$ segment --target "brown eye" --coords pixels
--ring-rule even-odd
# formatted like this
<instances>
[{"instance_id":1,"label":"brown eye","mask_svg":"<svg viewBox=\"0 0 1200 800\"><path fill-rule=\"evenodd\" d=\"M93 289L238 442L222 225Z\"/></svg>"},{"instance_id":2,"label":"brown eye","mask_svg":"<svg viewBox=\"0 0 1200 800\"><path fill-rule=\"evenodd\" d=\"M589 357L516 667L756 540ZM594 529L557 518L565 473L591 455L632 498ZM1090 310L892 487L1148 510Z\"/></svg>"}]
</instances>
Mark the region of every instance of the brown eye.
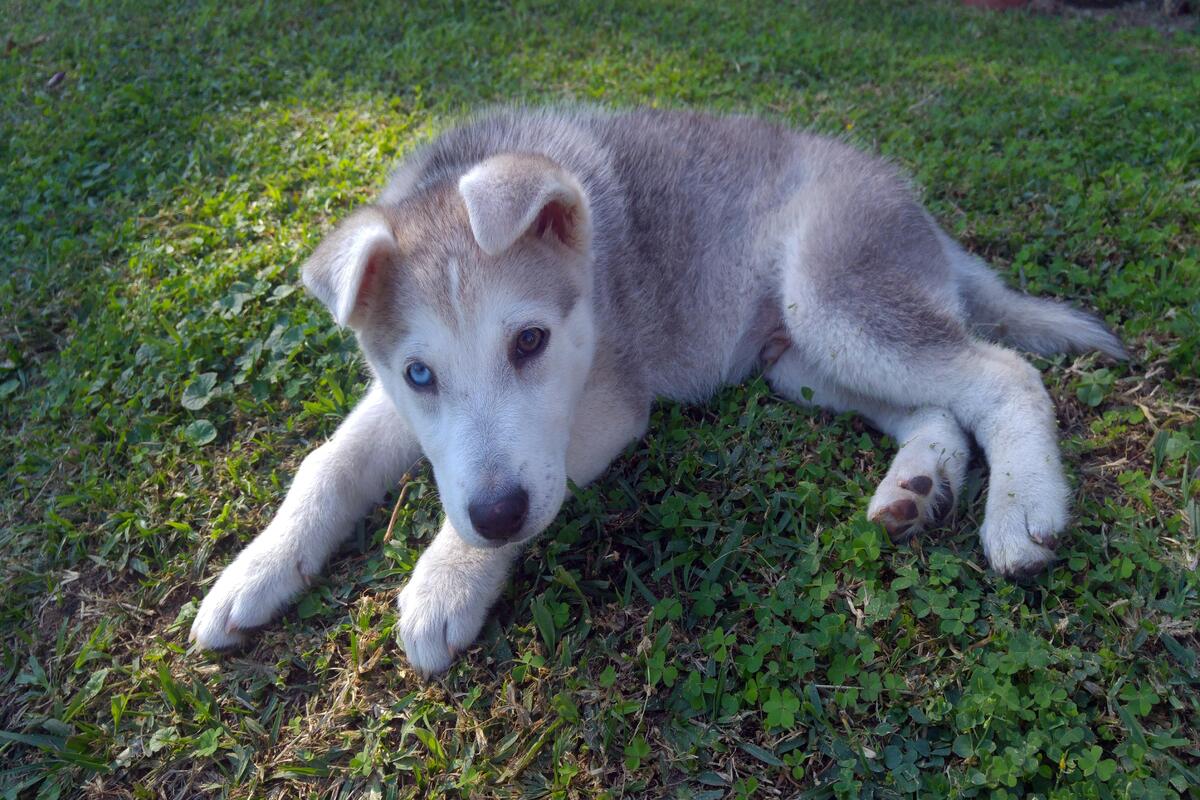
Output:
<instances>
[{"instance_id":1,"label":"brown eye","mask_svg":"<svg viewBox=\"0 0 1200 800\"><path fill-rule=\"evenodd\" d=\"M536 354L543 349L548 338L548 333L542 328L527 328L518 333L514 341L514 357L518 360L526 359Z\"/></svg>"}]
</instances>

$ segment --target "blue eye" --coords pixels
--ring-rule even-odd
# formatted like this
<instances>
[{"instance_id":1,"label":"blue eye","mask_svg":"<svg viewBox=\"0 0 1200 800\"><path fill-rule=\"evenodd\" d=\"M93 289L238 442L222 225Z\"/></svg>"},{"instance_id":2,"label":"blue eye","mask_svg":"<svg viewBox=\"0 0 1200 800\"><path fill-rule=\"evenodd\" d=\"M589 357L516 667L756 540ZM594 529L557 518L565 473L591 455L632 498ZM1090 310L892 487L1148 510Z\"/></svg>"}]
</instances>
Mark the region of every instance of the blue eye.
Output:
<instances>
[{"instance_id":1,"label":"blue eye","mask_svg":"<svg viewBox=\"0 0 1200 800\"><path fill-rule=\"evenodd\" d=\"M420 389L424 389L433 385L434 381L434 377L433 373L427 365L420 361L416 361L409 364L405 371L405 375L408 382L415 388Z\"/></svg>"}]
</instances>

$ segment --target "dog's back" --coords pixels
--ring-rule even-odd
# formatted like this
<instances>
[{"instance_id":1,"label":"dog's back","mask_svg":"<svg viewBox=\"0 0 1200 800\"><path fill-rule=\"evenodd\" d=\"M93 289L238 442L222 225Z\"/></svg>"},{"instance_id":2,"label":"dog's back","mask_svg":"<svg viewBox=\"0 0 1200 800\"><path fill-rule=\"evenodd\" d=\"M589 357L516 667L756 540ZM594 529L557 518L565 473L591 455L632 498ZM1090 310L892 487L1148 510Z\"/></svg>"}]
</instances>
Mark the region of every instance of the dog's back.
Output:
<instances>
[{"instance_id":1,"label":"dog's back","mask_svg":"<svg viewBox=\"0 0 1200 800\"><path fill-rule=\"evenodd\" d=\"M952 241L923 210L905 178L886 161L830 138L801 133L755 118L651 109L617 112L583 108L536 109L506 108L485 113L439 137L395 175L381 199L392 202L419 188L455 180L479 161L502 152L535 153L554 160L578 178L590 198L595 236L597 321L605 347L626 364L637 366L649 391L679 399L701 399L721 384L742 379L755 367L759 352L779 325L780 264L794 248L821 252L799 258L814 286L830 285L828 302L844 305L848 313L894 307L915 293L934 300L938 317L861 319L881 337L911 341L938 335L938 326L960 326L980 336L1042 351L1098 349L1120 358L1124 350L1102 325L1064 305L1013 293L983 264Z\"/></svg>"}]
</instances>

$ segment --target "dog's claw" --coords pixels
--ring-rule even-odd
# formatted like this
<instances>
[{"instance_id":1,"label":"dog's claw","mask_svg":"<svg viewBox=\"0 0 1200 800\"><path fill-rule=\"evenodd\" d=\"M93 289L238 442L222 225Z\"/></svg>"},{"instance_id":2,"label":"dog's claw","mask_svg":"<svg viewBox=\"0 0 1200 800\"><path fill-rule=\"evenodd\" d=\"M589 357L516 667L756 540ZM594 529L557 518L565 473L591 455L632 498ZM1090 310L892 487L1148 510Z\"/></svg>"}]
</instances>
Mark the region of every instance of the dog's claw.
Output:
<instances>
[{"instance_id":1,"label":"dog's claw","mask_svg":"<svg viewBox=\"0 0 1200 800\"><path fill-rule=\"evenodd\" d=\"M410 665L425 680L447 671L458 655L468 649L478 636L496 595L488 587L459 572L444 569L427 553L418 563L408 583L401 592L398 600L399 618L397 629Z\"/></svg>"},{"instance_id":2,"label":"dog's claw","mask_svg":"<svg viewBox=\"0 0 1200 800\"><path fill-rule=\"evenodd\" d=\"M1013 492L998 494L998 488L994 483L990 490L989 504L980 533L983 548L989 564L997 573L1014 580L1024 581L1032 578L1052 565L1056 559L1055 547L1059 545L1067 523L1065 487L1060 495L1035 498L1028 491L1024 494Z\"/></svg>"},{"instance_id":3,"label":"dog's claw","mask_svg":"<svg viewBox=\"0 0 1200 800\"><path fill-rule=\"evenodd\" d=\"M937 492L933 500L931 511L931 518L933 522L940 523L948 517L953 509L955 500L953 490L948 481L943 481L939 484Z\"/></svg>"},{"instance_id":4,"label":"dog's claw","mask_svg":"<svg viewBox=\"0 0 1200 800\"><path fill-rule=\"evenodd\" d=\"M1035 532L1031 531L1029 535L1032 540L1038 544L1050 550L1057 550L1060 543L1060 537L1055 531Z\"/></svg>"},{"instance_id":5,"label":"dog's claw","mask_svg":"<svg viewBox=\"0 0 1200 800\"><path fill-rule=\"evenodd\" d=\"M219 650L241 645L249 633L269 621L312 581L312 570L305 570L303 561L293 560L292 556L280 557L280 552L289 552L294 549L289 540L289 531L269 528L226 567L201 603L190 631L190 638L202 648L208 650Z\"/></svg>"},{"instance_id":6,"label":"dog's claw","mask_svg":"<svg viewBox=\"0 0 1200 800\"><path fill-rule=\"evenodd\" d=\"M1041 555L1003 567L998 571L1006 578L1021 583L1030 581L1043 572L1055 561L1054 554L1045 550Z\"/></svg>"}]
</instances>

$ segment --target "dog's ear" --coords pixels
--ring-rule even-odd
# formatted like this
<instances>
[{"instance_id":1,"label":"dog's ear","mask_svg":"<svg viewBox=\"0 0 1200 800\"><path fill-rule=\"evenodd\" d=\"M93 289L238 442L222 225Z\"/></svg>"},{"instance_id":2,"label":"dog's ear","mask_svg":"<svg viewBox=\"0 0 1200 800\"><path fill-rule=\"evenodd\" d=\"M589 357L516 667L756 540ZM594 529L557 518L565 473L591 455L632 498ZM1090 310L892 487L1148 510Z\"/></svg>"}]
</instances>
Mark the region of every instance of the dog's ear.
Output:
<instances>
[{"instance_id":1,"label":"dog's ear","mask_svg":"<svg viewBox=\"0 0 1200 800\"><path fill-rule=\"evenodd\" d=\"M458 189L465 203L474 237L483 251L494 256L506 251L521 237L527 235L542 239L551 239L581 255L586 254L590 245L590 218L586 197L577 180L555 163L543 157L510 154L491 157L474 167L459 180Z\"/></svg>"},{"instance_id":2,"label":"dog's ear","mask_svg":"<svg viewBox=\"0 0 1200 800\"><path fill-rule=\"evenodd\" d=\"M325 238L302 268L302 279L309 291L327 306L340 326L358 328L375 299L382 273L400 257L399 250L395 236L385 214L376 207L368 206L352 213L335 231Z\"/></svg>"}]
</instances>

